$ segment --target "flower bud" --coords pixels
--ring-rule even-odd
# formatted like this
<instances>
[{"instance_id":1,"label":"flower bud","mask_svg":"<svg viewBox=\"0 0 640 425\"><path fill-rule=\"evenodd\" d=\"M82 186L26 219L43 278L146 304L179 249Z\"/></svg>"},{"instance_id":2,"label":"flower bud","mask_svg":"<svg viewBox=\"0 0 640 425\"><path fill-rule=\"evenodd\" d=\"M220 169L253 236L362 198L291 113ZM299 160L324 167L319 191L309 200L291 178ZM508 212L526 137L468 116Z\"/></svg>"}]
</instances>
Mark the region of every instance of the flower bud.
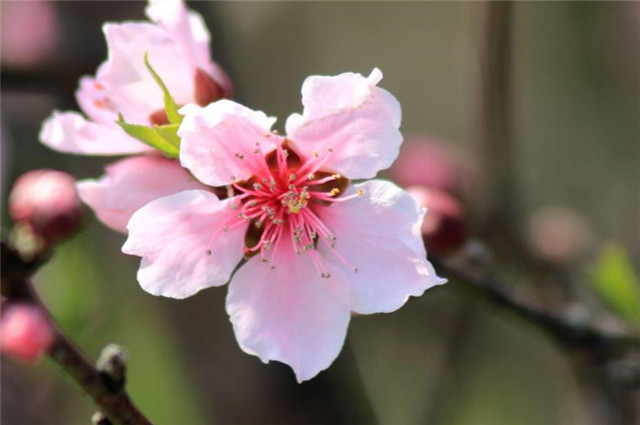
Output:
<instances>
[{"instance_id":1,"label":"flower bud","mask_svg":"<svg viewBox=\"0 0 640 425\"><path fill-rule=\"evenodd\" d=\"M9 198L9 211L11 216L17 224L29 227L32 232L48 244L59 241L75 233L82 223L82 210L81 203L76 191L74 178L66 173L47 169L41 169L28 172L18 178L14 185Z\"/></svg>"},{"instance_id":2,"label":"flower bud","mask_svg":"<svg viewBox=\"0 0 640 425\"><path fill-rule=\"evenodd\" d=\"M585 252L589 245L592 238L590 227L581 215L572 209L564 207L549 207L539 208L530 218L528 229L529 243L533 252L541 259L561 264L570 263L579 259Z\"/></svg>"},{"instance_id":3,"label":"flower bud","mask_svg":"<svg viewBox=\"0 0 640 425\"><path fill-rule=\"evenodd\" d=\"M194 80L194 88L195 92L194 95L196 103L201 106L205 106L220 99L232 97L232 88L230 82L228 81L219 82L211 76L202 70L198 68L195 73Z\"/></svg>"},{"instance_id":4,"label":"flower bud","mask_svg":"<svg viewBox=\"0 0 640 425\"><path fill-rule=\"evenodd\" d=\"M390 177L400 185L404 187L411 186L425 186L451 193L459 193L461 190L463 170L459 156L452 147L444 143L420 137L410 138L403 146L397 159L394 164L389 170Z\"/></svg>"},{"instance_id":5,"label":"flower bud","mask_svg":"<svg viewBox=\"0 0 640 425\"><path fill-rule=\"evenodd\" d=\"M422 232L428 252L438 255L446 255L459 248L463 245L467 237L467 230L462 207L459 201L441 190L424 187L414 186L406 189L422 207L426 207L427 211L422 226Z\"/></svg>"},{"instance_id":6,"label":"flower bud","mask_svg":"<svg viewBox=\"0 0 640 425\"><path fill-rule=\"evenodd\" d=\"M4 312L0 321L0 348L2 352L19 360L29 362L36 360L39 357L51 346L55 338L54 332L50 324L45 316L37 307L26 304L13 304L8 306Z\"/></svg>"}]
</instances>

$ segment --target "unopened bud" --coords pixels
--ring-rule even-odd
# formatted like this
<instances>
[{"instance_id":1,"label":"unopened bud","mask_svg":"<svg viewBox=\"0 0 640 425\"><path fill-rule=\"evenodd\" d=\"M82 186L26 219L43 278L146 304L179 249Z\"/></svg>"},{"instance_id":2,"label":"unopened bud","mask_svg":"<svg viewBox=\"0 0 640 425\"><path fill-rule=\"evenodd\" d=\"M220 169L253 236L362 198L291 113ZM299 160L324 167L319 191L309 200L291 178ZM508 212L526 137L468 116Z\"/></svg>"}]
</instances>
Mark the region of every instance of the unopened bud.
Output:
<instances>
[{"instance_id":1,"label":"unopened bud","mask_svg":"<svg viewBox=\"0 0 640 425\"><path fill-rule=\"evenodd\" d=\"M539 208L531 217L529 223L529 243L533 252L540 258L557 263L569 263L578 259L584 254L589 245L592 238L590 227L583 217L575 211L566 207L549 207Z\"/></svg>"},{"instance_id":2,"label":"unopened bud","mask_svg":"<svg viewBox=\"0 0 640 425\"><path fill-rule=\"evenodd\" d=\"M127 362L128 355L124 348L116 344L109 344L103 349L97 362L97 369L102 372L107 379L109 383L113 388L115 390L124 386L126 378Z\"/></svg>"},{"instance_id":3,"label":"unopened bud","mask_svg":"<svg viewBox=\"0 0 640 425\"><path fill-rule=\"evenodd\" d=\"M59 241L75 233L81 225L83 217L81 203L76 191L74 178L66 173L47 169L41 169L28 172L19 177L14 185L9 198L9 211L11 216L17 224L29 227L33 233L49 244Z\"/></svg>"},{"instance_id":4,"label":"unopened bud","mask_svg":"<svg viewBox=\"0 0 640 425\"><path fill-rule=\"evenodd\" d=\"M423 137L412 137L404 144L397 159L388 172L392 179L402 186L425 186L447 192L457 194L461 192L462 180L466 170L462 165L461 153L448 144Z\"/></svg>"},{"instance_id":5,"label":"unopened bud","mask_svg":"<svg viewBox=\"0 0 640 425\"><path fill-rule=\"evenodd\" d=\"M406 189L420 205L427 208L427 212L424 219L422 227L422 232L428 252L438 255L446 255L459 248L463 245L467 238L467 228L462 207L458 200L444 192L436 189L415 186Z\"/></svg>"},{"instance_id":6,"label":"unopened bud","mask_svg":"<svg viewBox=\"0 0 640 425\"><path fill-rule=\"evenodd\" d=\"M152 125L162 126L163 125L169 124L169 120L167 116L166 111L163 109L159 109L151 114L149 118L150 121Z\"/></svg>"},{"instance_id":7,"label":"unopened bud","mask_svg":"<svg viewBox=\"0 0 640 425\"><path fill-rule=\"evenodd\" d=\"M195 73L194 78L194 97L197 104L201 106L205 106L223 98L230 98L232 95L232 89L229 82L226 84L217 81L210 75L198 68Z\"/></svg>"},{"instance_id":8,"label":"unopened bud","mask_svg":"<svg viewBox=\"0 0 640 425\"><path fill-rule=\"evenodd\" d=\"M21 361L30 362L35 360L41 356L51 345L55 338L53 329L42 311L34 306L26 304L12 304L6 308L0 320L0 348L2 352Z\"/></svg>"}]
</instances>

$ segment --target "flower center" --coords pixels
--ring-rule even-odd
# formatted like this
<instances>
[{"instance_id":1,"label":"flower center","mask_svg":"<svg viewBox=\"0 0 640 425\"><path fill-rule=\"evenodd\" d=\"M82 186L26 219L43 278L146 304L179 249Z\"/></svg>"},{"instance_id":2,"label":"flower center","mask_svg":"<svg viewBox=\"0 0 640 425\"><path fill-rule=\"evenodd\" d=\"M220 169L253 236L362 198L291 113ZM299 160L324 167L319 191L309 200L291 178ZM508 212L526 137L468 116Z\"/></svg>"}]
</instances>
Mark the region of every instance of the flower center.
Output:
<instances>
[{"instance_id":1,"label":"flower center","mask_svg":"<svg viewBox=\"0 0 640 425\"><path fill-rule=\"evenodd\" d=\"M245 254L248 258L259 254L264 262L275 268L277 248L284 237L290 237L296 254L308 254L322 277L329 279L330 275L317 251L319 244L324 244L340 259L355 271L357 269L349 264L335 249L336 237L317 214L318 207L327 206L337 202L344 202L362 194L338 197L349 184L348 180L340 175L322 168L333 151L330 147L323 155L314 152L310 158L303 159L290 149L286 141L264 157L258 143L252 155L239 153L235 154L236 158L247 161L256 174L247 180L232 184L233 191L237 193L236 200L230 207L238 212L223 226L223 230L249 221L250 225L245 237Z\"/></svg>"}]
</instances>

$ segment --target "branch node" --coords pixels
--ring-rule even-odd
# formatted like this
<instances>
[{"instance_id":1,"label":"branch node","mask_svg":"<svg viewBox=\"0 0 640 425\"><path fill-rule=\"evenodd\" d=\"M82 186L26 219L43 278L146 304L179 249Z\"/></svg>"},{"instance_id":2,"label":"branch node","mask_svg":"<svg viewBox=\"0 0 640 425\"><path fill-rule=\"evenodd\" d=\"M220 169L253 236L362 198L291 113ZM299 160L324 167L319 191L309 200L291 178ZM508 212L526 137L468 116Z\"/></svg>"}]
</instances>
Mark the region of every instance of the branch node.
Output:
<instances>
[{"instance_id":1,"label":"branch node","mask_svg":"<svg viewBox=\"0 0 640 425\"><path fill-rule=\"evenodd\" d=\"M102 413L102 412L98 411L92 415L91 420L91 421L93 425L113 425L111 421Z\"/></svg>"},{"instance_id":2,"label":"branch node","mask_svg":"<svg viewBox=\"0 0 640 425\"><path fill-rule=\"evenodd\" d=\"M114 391L120 390L124 387L126 380L126 374L128 354L122 346L115 344L108 344L102 351L96 365L107 385Z\"/></svg>"}]
</instances>

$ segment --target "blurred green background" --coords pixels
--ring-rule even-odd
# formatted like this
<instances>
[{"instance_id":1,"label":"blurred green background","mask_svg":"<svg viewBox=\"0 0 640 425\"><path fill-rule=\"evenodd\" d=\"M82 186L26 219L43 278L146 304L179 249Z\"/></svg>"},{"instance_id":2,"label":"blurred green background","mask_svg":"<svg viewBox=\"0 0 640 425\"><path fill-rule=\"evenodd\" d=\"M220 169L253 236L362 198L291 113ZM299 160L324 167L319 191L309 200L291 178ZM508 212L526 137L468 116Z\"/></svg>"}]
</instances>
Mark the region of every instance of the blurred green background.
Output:
<instances>
[{"instance_id":1,"label":"blurred green background","mask_svg":"<svg viewBox=\"0 0 640 425\"><path fill-rule=\"evenodd\" d=\"M134 278L138 260L119 253L125 237L105 229L90 214L85 232L61 246L53 260L36 275L36 286L62 327L93 359L108 342L122 343L130 352L129 391L142 410L160 424L357 423L406 424L592 424L596 419L589 414L590 395L581 389L568 358L536 330L468 297L451 285L431 290L393 314L353 317L345 349L331 368L309 382L298 385L287 366L263 363L239 350L224 308L225 288L212 288L182 302L154 297L142 291ZM513 57L516 185L524 222L540 208L550 205L567 207L589 224L590 245L575 273L585 274L603 242L611 239L624 246L633 265L640 264L639 222L640 118L639 55L640 3L523 2L514 4ZM365 74L378 66L386 76L381 84L398 98L403 108L403 134L433 137L464 151L480 175L489 173L477 159L480 4L461 2L242 2L189 3L204 16L211 32L213 55L232 77L239 102L279 117L280 130L289 113L301 111L299 90L305 76L353 71ZM49 2L2 1L2 200L18 174L43 166L68 171L79 178L98 177L110 159L76 157L53 152L38 143L39 124L55 109L77 109L73 95L79 76L93 73L106 54L100 27L103 21L144 20L143 2ZM2 358L2 424L85 424L95 409L71 382L47 360L36 366L25 366ZM42 31L48 24L51 30L33 43L38 52L29 58L20 42L26 31ZM468 203L482 195L470 178ZM11 226L3 207L3 228ZM19 12L26 3L31 12Z\"/></svg>"}]
</instances>

